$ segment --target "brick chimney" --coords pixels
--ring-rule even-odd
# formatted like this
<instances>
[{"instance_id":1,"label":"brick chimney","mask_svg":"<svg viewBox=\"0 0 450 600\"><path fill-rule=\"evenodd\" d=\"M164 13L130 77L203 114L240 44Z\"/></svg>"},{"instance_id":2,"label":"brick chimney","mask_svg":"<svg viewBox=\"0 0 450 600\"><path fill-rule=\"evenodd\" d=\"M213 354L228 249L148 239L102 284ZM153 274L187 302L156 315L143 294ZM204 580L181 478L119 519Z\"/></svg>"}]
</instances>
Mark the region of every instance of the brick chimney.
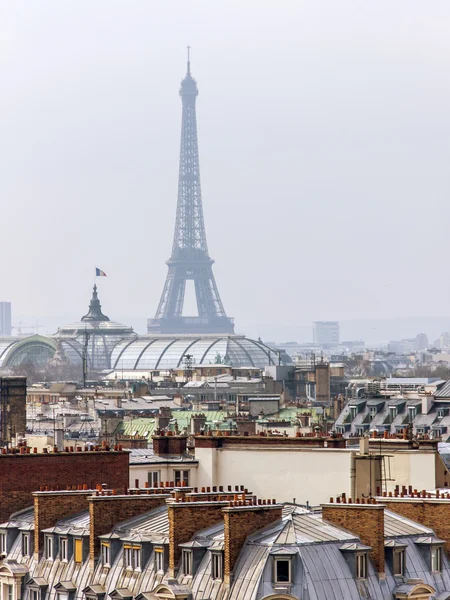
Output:
<instances>
[{"instance_id":1,"label":"brick chimney","mask_svg":"<svg viewBox=\"0 0 450 600\"><path fill-rule=\"evenodd\" d=\"M88 498L95 492L85 489L83 490L57 491L42 491L33 493L34 501L34 551L36 559L43 549L43 537L42 530L53 526L60 520L88 509Z\"/></svg>"},{"instance_id":2,"label":"brick chimney","mask_svg":"<svg viewBox=\"0 0 450 600\"><path fill-rule=\"evenodd\" d=\"M224 580L226 584L230 583L231 575L241 550L248 536L257 531L282 518L282 506L275 504L266 505L230 506L223 509L224 527Z\"/></svg>"},{"instance_id":3,"label":"brick chimney","mask_svg":"<svg viewBox=\"0 0 450 600\"><path fill-rule=\"evenodd\" d=\"M103 535L111 531L117 523L150 511L160 506L165 505L167 498L170 498L170 494L164 493L141 493L143 494L123 495L99 495L91 496L88 501L90 517L90 553L91 569L93 566L100 547L98 536ZM160 492L164 492L163 488Z\"/></svg>"},{"instance_id":4,"label":"brick chimney","mask_svg":"<svg viewBox=\"0 0 450 600\"><path fill-rule=\"evenodd\" d=\"M181 554L180 544L184 543L189 541L197 531L207 528L223 520L223 516L222 509L230 504L226 501L216 502L203 501L195 502L176 502L168 504L169 536L169 573L172 578L174 576L176 566Z\"/></svg>"},{"instance_id":5,"label":"brick chimney","mask_svg":"<svg viewBox=\"0 0 450 600\"><path fill-rule=\"evenodd\" d=\"M163 431L159 431L156 435L152 436L154 454L159 456L170 455L182 456L182 455L186 454L187 440L187 435L172 435L172 432L164 433Z\"/></svg>"},{"instance_id":6,"label":"brick chimney","mask_svg":"<svg viewBox=\"0 0 450 600\"><path fill-rule=\"evenodd\" d=\"M322 518L332 524L347 530L360 538L363 544L370 546L372 549L370 554L380 578L384 578L385 570L384 529L384 505L375 503L356 503L352 504L350 499L350 502L322 504Z\"/></svg>"},{"instance_id":7,"label":"brick chimney","mask_svg":"<svg viewBox=\"0 0 450 600\"><path fill-rule=\"evenodd\" d=\"M385 504L387 509L391 510L405 517L432 529L438 537L442 538L445 542L447 552L450 556L450 499L446 497L438 497L428 498L426 492L418 492L413 496L377 498Z\"/></svg>"}]
</instances>

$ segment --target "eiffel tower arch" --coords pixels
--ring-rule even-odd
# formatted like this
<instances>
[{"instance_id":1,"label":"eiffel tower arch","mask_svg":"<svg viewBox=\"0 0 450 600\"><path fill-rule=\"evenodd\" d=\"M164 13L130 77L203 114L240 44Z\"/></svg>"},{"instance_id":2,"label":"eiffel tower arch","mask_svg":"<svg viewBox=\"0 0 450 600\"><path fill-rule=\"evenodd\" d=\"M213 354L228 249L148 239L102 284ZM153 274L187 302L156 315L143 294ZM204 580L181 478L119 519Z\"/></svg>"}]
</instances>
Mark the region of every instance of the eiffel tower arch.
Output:
<instances>
[{"instance_id":1,"label":"eiffel tower arch","mask_svg":"<svg viewBox=\"0 0 450 600\"><path fill-rule=\"evenodd\" d=\"M204 334L213 333L234 334L234 321L227 316L218 291L212 268L214 261L209 257L204 223L201 191L196 114L196 98L198 94L197 84L190 71L190 62L188 53L187 73L181 84L180 93L182 101L182 122L177 209L174 237L171 258L167 261L168 273L155 317L148 320L148 333L187 334L193 333ZM193 280L194 284L198 315L194 316L183 316L183 307L187 280Z\"/></svg>"}]
</instances>

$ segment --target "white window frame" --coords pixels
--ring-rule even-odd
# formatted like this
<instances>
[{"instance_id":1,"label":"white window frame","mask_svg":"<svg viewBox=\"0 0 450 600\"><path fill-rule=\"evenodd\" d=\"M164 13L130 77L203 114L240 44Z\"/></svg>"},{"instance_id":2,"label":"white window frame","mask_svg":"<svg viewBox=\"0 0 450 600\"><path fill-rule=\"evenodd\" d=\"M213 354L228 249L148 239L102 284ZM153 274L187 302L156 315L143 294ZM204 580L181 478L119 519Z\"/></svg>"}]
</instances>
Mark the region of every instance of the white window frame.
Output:
<instances>
[{"instance_id":1,"label":"white window frame","mask_svg":"<svg viewBox=\"0 0 450 600\"><path fill-rule=\"evenodd\" d=\"M282 584L284 585L292 583L292 558L284 556L282 557L274 557L274 575L273 579L275 584ZM288 562L288 581L282 581L278 579L278 575L277 570L278 564L282 562Z\"/></svg>"},{"instance_id":2,"label":"white window frame","mask_svg":"<svg viewBox=\"0 0 450 600\"><path fill-rule=\"evenodd\" d=\"M29 596L30 600L40 600L41 596L41 592L40 589L32 588L30 588L29 592Z\"/></svg>"},{"instance_id":3,"label":"white window frame","mask_svg":"<svg viewBox=\"0 0 450 600\"><path fill-rule=\"evenodd\" d=\"M393 576L404 576L405 572L405 561L406 555L404 549L398 550L394 549L393 554Z\"/></svg>"},{"instance_id":4,"label":"white window frame","mask_svg":"<svg viewBox=\"0 0 450 600\"><path fill-rule=\"evenodd\" d=\"M155 548L154 553L154 567L156 572L164 572L164 562L165 564L164 555L164 548Z\"/></svg>"},{"instance_id":5,"label":"white window frame","mask_svg":"<svg viewBox=\"0 0 450 600\"><path fill-rule=\"evenodd\" d=\"M14 600L14 585L12 584L7 584L7 600Z\"/></svg>"},{"instance_id":6,"label":"white window frame","mask_svg":"<svg viewBox=\"0 0 450 600\"><path fill-rule=\"evenodd\" d=\"M431 546L430 553L430 564L432 572L442 572L442 546Z\"/></svg>"},{"instance_id":7,"label":"white window frame","mask_svg":"<svg viewBox=\"0 0 450 600\"><path fill-rule=\"evenodd\" d=\"M54 554L53 555L54 547L54 540L52 535L45 535L44 540L44 554L45 560L53 560Z\"/></svg>"},{"instance_id":8,"label":"white window frame","mask_svg":"<svg viewBox=\"0 0 450 600\"><path fill-rule=\"evenodd\" d=\"M22 535L22 555L23 557L27 557L31 556L31 551L30 553L31 547L30 543L31 541L31 537L29 533L27 532L23 532Z\"/></svg>"},{"instance_id":9,"label":"white window frame","mask_svg":"<svg viewBox=\"0 0 450 600\"><path fill-rule=\"evenodd\" d=\"M191 550L187 549L183 549L182 552L182 571L185 576L192 576L193 574L193 554Z\"/></svg>"},{"instance_id":10,"label":"white window frame","mask_svg":"<svg viewBox=\"0 0 450 600\"><path fill-rule=\"evenodd\" d=\"M370 407L370 418L373 419L376 417L377 413L377 408L375 407Z\"/></svg>"},{"instance_id":11,"label":"white window frame","mask_svg":"<svg viewBox=\"0 0 450 600\"><path fill-rule=\"evenodd\" d=\"M150 487L159 487L159 484L161 480L161 471L149 471L148 474L148 482Z\"/></svg>"},{"instance_id":12,"label":"white window frame","mask_svg":"<svg viewBox=\"0 0 450 600\"><path fill-rule=\"evenodd\" d=\"M7 539L6 532L0 532L0 554L6 554L7 552Z\"/></svg>"},{"instance_id":13,"label":"white window frame","mask_svg":"<svg viewBox=\"0 0 450 600\"><path fill-rule=\"evenodd\" d=\"M211 575L212 579L220 580L223 579L223 553L220 551L211 551Z\"/></svg>"},{"instance_id":14,"label":"white window frame","mask_svg":"<svg viewBox=\"0 0 450 600\"><path fill-rule=\"evenodd\" d=\"M189 486L190 478L190 470L181 469L183 470L176 469L178 470L174 470L174 480L175 486L182 486L183 484L188 487ZM179 477L177 477L177 473L180 473ZM176 483L178 479L179 483Z\"/></svg>"},{"instance_id":15,"label":"white window frame","mask_svg":"<svg viewBox=\"0 0 450 600\"><path fill-rule=\"evenodd\" d=\"M60 540L60 560L66 562L69 560L69 541L67 537L61 537Z\"/></svg>"},{"instance_id":16,"label":"white window frame","mask_svg":"<svg viewBox=\"0 0 450 600\"><path fill-rule=\"evenodd\" d=\"M101 542L101 557L102 565L107 567L111 566L111 548L110 543L106 542Z\"/></svg>"},{"instance_id":17,"label":"white window frame","mask_svg":"<svg viewBox=\"0 0 450 600\"><path fill-rule=\"evenodd\" d=\"M357 579L367 579L368 569L368 556L366 552L362 553L357 553L355 557L355 573Z\"/></svg>"},{"instance_id":18,"label":"white window frame","mask_svg":"<svg viewBox=\"0 0 450 600\"><path fill-rule=\"evenodd\" d=\"M142 549L140 545L138 546L133 546L132 549L132 557L133 569L136 570L141 570L142 553L141 551Z\"/></svg>"}]
</instances>

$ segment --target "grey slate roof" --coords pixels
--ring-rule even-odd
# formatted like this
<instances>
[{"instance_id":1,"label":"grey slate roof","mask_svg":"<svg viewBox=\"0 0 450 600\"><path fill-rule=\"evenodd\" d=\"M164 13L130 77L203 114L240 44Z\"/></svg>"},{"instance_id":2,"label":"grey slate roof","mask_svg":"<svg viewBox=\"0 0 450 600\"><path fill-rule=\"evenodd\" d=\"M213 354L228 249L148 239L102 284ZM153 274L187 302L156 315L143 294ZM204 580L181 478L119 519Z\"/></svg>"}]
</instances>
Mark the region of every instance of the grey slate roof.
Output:
<instances>
[{"instance_id":1,"label":"grey slate roof","mask_svg":"<svg viewBox=\"0 0 450 600\"><path fill-rule=\"evenodd\" d=\"M130 539L147 544L148 552L141 571L133 571L123 568L123 551L120 543L111 568L106 569L99 563L94 572L90 572L88 559L77 565L72 559L65 563L56 558L51 561L41 560L37 563L31 558L22 557L20 553L20 535L15 543L17 563L27 567L32 578L48 582L48 588L42 600L56 600L56 582L76 587L74 600L84 600L83 591L88 587L99 590L107 596L122 598L142 594L142 598L149 599L161 583L169 589L185 592L191 590L193 600L258 600L280 593L273 581L273 556L288 556L292 559L294 578L289 593L295 598L306 600L382 600L392 598L399 585L410 584L414 578L432 586L443 599L450 588L450 567L447 555L443 553L443 573L432 573L426 559L427 543L438 543L432 530L385 509L386 555L394 543L406 548L406 571L403 583L394 577L387 566L385 580L380 580L370 560L367 580L356 580L351 570L347 550L367 548L355 534L323 521L321 511L309 511L291 504L285 506L283 518L249 536L241 551L234 569L232 585L228 587L222 580L212 579L210 549L222 550L224 546L224 521L196 533L191 540L183 545L199 553L200 560L192 578L179 572L174 581L154 569L154 544L167 543L169 530L167 505L117 524L113 530L114 539L122 542ZM84 512L59 521L53 529L71 533L89 524L88 515ZM22 600L30 600L28 587L25 586Z\"/></svg>"}]
</instances>

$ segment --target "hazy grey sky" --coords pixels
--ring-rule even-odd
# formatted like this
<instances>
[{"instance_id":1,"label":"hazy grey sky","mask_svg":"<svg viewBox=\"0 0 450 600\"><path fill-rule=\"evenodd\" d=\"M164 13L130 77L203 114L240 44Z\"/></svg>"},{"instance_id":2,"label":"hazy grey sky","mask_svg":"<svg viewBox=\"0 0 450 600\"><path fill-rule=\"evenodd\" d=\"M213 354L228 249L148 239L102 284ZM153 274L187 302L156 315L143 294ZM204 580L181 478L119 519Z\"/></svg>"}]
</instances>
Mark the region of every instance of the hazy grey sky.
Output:
<instances>
[{"instance_id":1,"label":"hazy grey sky","mask_svg":"<svg viewBox=\"0 0 450 600\"><path fill-rule=\"evenodd\" d=\"M181 106L177 88L185 72L185 45L192 45L192 70L200 89L197 106L203 198L208 241L219 289L228 314L236 318L237 330L271 339L312 320L446 315L450 313L449 239L450 195L450 2L446 0L158 0L0 0L0 114L1 272L0 299L12 300L15 315L58 316L70 321L81 316L89 298L94 264L106 271L109 277L101 282L101 300L110 318L128 315L136 326L156 311L171 249L176 204Z\"/></svg>"}]
</instances>

